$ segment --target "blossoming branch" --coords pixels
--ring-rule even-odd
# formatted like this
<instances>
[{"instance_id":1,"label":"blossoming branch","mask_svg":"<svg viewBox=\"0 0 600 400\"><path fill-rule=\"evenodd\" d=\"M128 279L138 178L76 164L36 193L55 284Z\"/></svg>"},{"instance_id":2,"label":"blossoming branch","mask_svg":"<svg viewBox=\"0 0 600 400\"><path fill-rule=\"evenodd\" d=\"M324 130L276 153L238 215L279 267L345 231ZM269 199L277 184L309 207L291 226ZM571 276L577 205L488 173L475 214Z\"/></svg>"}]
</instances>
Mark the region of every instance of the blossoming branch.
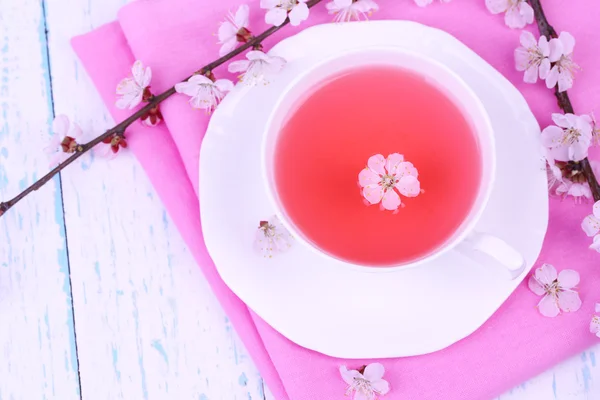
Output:
<instances>
[{"instance_id":1,"label":"blossoming branch","mask_svg":"<svg viewBox=\"0 0 600 400\"><path fill-rule=\"evenodd\" d=\"M132 108L141 101L147 101L146 105L112 128L84 144L77 143L76 138L67 135L68 126L54 124L55 131L62 140L52 144L61 148L67 154L72 154L65 159L63 155L56 158L56 162L60 161L53 169L9 201L0 202L0 216L4 215L8 210L29 194L43 186L62 170L100 143L104 143L110 146L111 151L116 152L119 148L126 147L125 132L127 128L139 119L149 125L156 125L161 119L159 104L177 92L175 85L162 93L154 96L147 88L152 75L149 69L144 69L142 65L136 63L132 69L133 77L122 82L116 90L121 97L116 105L123 108ZM302 8L306 7L306 11L302 11L301 16L308 15L308 10L323 0L313 0L297 2L283 0L275 2L269 1L260 4L264 8L268 2L269 8L286 10L286 17L281 20L280 11L275 25L256 36L250 36L248 31L244 26L242 15L236 23L235 18L232 25L241 28L236 33L236 42L228 41L226 45L233 49L214 61L202 67L186 80L188 85L178 87L182 93L198 94L192 90L195 84L199 91L208 92L212 97L221 95L201 86L201 82L195 76L213 77L213 70L240 54L249 49L254 49L247 55L248 61L240 61L236 63L234 71L246 71L247 76L254 76L254 80L264 77L264 71L259 67L265 64L278 64L261 51L261 43L267 38L291 22L290 18L296 20L292 14L293 8L302 3ZM218 91L229 89L229 85L219 85L215 83L215 87ZM237 42L241 43L240 47L235 48ZM197 100L198 104L208 103Z\"/></svg>"}]
</instances>

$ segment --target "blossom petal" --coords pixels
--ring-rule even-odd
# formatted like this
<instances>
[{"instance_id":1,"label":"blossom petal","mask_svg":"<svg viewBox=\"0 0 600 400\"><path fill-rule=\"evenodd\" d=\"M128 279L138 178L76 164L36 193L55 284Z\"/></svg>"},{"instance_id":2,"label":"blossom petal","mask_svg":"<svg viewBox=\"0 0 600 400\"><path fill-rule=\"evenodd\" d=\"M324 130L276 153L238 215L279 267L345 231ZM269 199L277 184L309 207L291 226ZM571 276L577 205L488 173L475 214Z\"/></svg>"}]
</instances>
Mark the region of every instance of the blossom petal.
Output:
<instances>
[{"instance_id":1,"label":"blossom petal","mask_svg":"<svg viewBox=\"0 0 600 400\"><path fill-rule=\"evenodd\" d=\"M382 199L384 195L384 188L377 184L372 185L368 185L363 188L363 195L367 201L371 204L375 204L379 203Z\"/></svg>"},{"instance_id":2,"label":"blossom petal","mask_svg":"<svg viewBox=\"0 0 600 400\"><path fill-rule=\"evenodd\" d=\"M496 14L504 12L508 9L509 5L509 0L486 0L485 2L486 6L488 9L492 14Z\"/></svg>"},{"instance_id":3,"label":"blossom petal","mask_svg":"<svg viewBox=\"0 0 600 400\"><path fill-rule=\"evenodd\" d=\"M564 132L562 128L552 125L550 125L542 130L541 135L541 140L543 145L549 148L552 148L561 146L564 135Z\"/></svg>"},{"instance_id":4,"label":"blossom petal","mask_svg":"<svg viewBox=\"0 0 600 400\"><path fill-rule=\"evenodd\" d=\"M573 126L573 114L568 114L570 113L565 114L557 113L552 113L551 117L552 117L553 122L558 126L562 128L569 128Z\"/></svg>"},{"instance_id":5,"label":"blossom petal","mask_svg":"<svg viewBox=\"0 0 600 400\"><path fill-rule=\"evenodd\" d=\"M219 50L219 56L222 57L227 54L234 50L238 42L236 37L235 35L226 40L222 41L222 44Z\"/></svg>"},{"instance_id":6,"label":"blossom petal","mask_svg":"<svg viewBox=\"0 0 600 400\"><path fill-rule=\"evenodd\" d=\"M357 378L363 378L362 374L356 370L348 370L346 366L342 365L339 370L342 378L348 385L352 385L354 383L354 379Z\"/></svg>"},{"instance_id":7,"label":"blossom petal","mask_svg":"<svg viewBox=\"0 0 600 400\"><path fill-rule=\"evenodd\" d=\"M220 79L214 82L214 86L220 91L224 93L224 92L228 92L232 90L234 86L233 82L227 79Z\"/></svg>"},{"instance_id":8,"label":"blossom petal","mask_svg":"<svg viewBox=\"0 0 600 400\"><path fill-rule=\"evenodd\" d=\"M576 286L580 281L580 276L578 272L570 269L566 269L561 271L558 275L558 281L561 288L570 289Z\"/></svg>"},{"instance_id":9,"label":"blossom petal","mask_svg":"<svg viewBox=\"0 0 600 400\"><path fill-rule=\"evenodd\" d=\"M394 211L395 210L400 206L401 202L400 198L396 191L390 188L390 189L386 190L383 196L382 201L383 208Z\"/></svg>"},{"instance_id":10,"label":"blossom petal","mask_svg":"<svg viewBox=\"0 0 600 400\"><path fill-rule=\"evenodd\" d=\"M143 64L140 60L136 60L133 65L131 69L132 75L134 80L139 86L143 86L142 84L144 80L145 70L144 72Z\"/></svg>"},{"instance_id":11,"label":"blossom petal","mask_svg":"<svg viewBox=\"0 0 600 400\"><path fill-rule=\"evenodd\" d=\"M560 310L557 302L553 295L545 295L542 299L538 304L538 308L541 314L547 317L555 317L559 314Z\"/></svg>"},{"instance_id":12,"label":"blossom petal","mask_svg":"<svg viewBox=\"0 0 600 400\"><path fill-rule=\"evenodd\" d=\"M271 9L281 5L281 0L260 0L260 8L265 9Z\"/></svg>"},{"instance_id":13,"label":"blossom petal","mask_svg":"<svg viewBox=\"0 0 600 400\"><path fill-rule=\"evenodd\" d=\"M310 12L308 6L302 2L293 7L289 14L290 25L294 26L298 26L300 23L308 18Z\"/></svg>"},{"instance_id":14,"label":"blossom petal","mask_svg":"<svg viewBox=\"0 0 600 400\"><path fill-rule=\"evenodd\" d=\"M373 156L372 156L368 159L367 166L376 173L380 175L385 175L385 169L384 167L386 163L386 159L381 154L377 154Z\"/></svg>"},{"instance_id":15,"label":"blossom petal","mask_svg":"<svg viewBox=\"0 0 600 400\"><path fill-rule=\"evenodd\" d=\"M543 264L540 268L536 269L535 274L536 279L543 285L549 285L553 283L558 277L556 269L552 265L548 264Z\"/></svg>"},{"instance_id":16,"label":"blossom petal","mask_svg":"<svg viewBox=\"0 0 600 400\"><path fill-rule=\"evenodd\" d=\"M527 31L523 31L520 36L520 43L526 48L534 48L537 46L537 42L538 42L535 37L531 32Z\"/></svg>"},{"instance_id":17,"label":"blossom petal","mask_svg":"<svg viewBox=\"0 0 600 400\"><path fill-rule=\"evenodd\" d=\"M582 136L578 141L572 144L568 147L569 155L569 160L574 161L580 161L587 157L589 148L591 144L591 140L586 138Z\"/></svg>"},{"instance_id":18,"label":"blossom petal","mask_svg":"<svg viewBox=\"0 0 600 400\"><path fill-rule=\"evenodd\" d=\"M394 175L396 175L397 169L399 164L404 161L404 156L401 154L397 153L393 153L393 154L388 155L386 163L385 168L389 174Z\"/></svg>"},{"instance_id":19,"label":"blossom petal","mask_svg":"<svg viewBox=\"0 0 600 400\"><path fill-rule=\"evenodd\" d=\"M382 379L384 375L385 371L385 369L383 365L379 363L372 363L368 365L367 365L363 373L364 378L369 381L374 381Z\"/></svg>"},{"instance_id":20,"label":"blossom petal","mask_svg":"<svg viewBox=\"0 0 600 400\"><path fill-rule=\"evenodd\" d=\"M525 71L529 66L530 59L529 52L525 47L519 47L514 51L515 63L515 68L519 71Z\"/></svg>"},{"instance_id":21,"label":"blossom petal","mask_svg":"<svg viewBox=\"0 0 600 400\"><path fill-rule=\"evenodd\" d=\"M582 303L578 293L576 291L566 290L558 294L558 304L561 310L565 312L574 312L580 309Z\"/></svg>"},{"instance_id":22,"label":"blossom petal","mask_svg":"<svg viewBox=\"0 0 600 400\"><path fill-rule=\"evenodd\" d=\"M590 322L590 326L589 328L591 333L592 333L596 334L600 332L600 318L597 316L593 316L591 321ZM596 312L599 312L597 309Z\"/></svg>"},{"instance_id":23,"label":"blossom petal","mask_svg":"<svg viewBox=\"0 0 600 400\"><path fill-rule=\"evenodd\" d=\"M374 398L361 391L356 391L353 397L353 400L375 400Z\"/></svg>"},{"instance_id":24,"label":"blossom petal","mask_svg":"<svg viewBox=\"0 0 600 400\"><path fill-rule=\"evenodd\" d=\"M546 79L550 70L551 66L550 62L548 58L544 58L540 63L539 70L539 78L542 79Z\"/></svg>"},{"instance_id":25,"label":"blossom petal","mask_svg":"<svg viewBox=\"0 0 600 400\"><path fill-rule=\"evenodd\" d=\"M411 162L406 162L406 161L400 163L397 168L396 177L400 179L405 176L412 176L416 178L418 177L418 171Z\"/></svg>"},{"instance_id":26,"label":"blossom petal","mask_svg":"<svg viewBox=\"0 0 600 400\"><path fill-rule=\"evenodd\" d=\"M371 386L375 392L381 395L384 395L388 393L390 389L390 385L389 384L386 380L380 379L379 380L371 381Z\"/></svg>"},{"instance_id":27,"label":"blossom petal","mask_svg":"<svg viewBox=\"0 0 600 400\"><path fill-rule=\"evenodd\" d=\"M251 61L255 61L260 60L267 61L269 60L269 56L265 53L259 50L250 50L246 55L247 59Z\"/></svg>"},{"instance_id":28,"label":"blossom petal","mask_svg":"<svg viewBox=\"0 0 600 400\"><path fill-rule=\"evenodd\" d=\"M543 285L536 279L534 275L530 275L528 282L528 286L531 291L537 295L541 296L545 294L546 292Z\"/></svg>"},{"instance_id":29,"label":"blossom petal","mask_svg":"<svg viewBox=\"0 0 600 400\"><path fill-rule=\"evenodd\" d=\"M243 28L248 27L249 23L249 6L246 4L244 4L240 6L236 12L234 20L236 25L241 28Z\"/></svg>"},{"instance_id":30,"label":"blossom petal","mask_svg":"<svg viewBox=\"0 0 600 400\"><path fill-rule=\"evenodd\" d=\"M561 32L558 39L562 44L563 48L563 53L564 55L568 55L572 53L575 45L575 39L570 33L566 32Z\"/></svg>"},{"instance_id":31,"label":"blossom petal","mask_svg":"<svg viewBox=\"0 0 600 400\"><path fill-rule=\"evenodd\" d=\"M184 94L190 96L194 96L197 94L198 90L198 85L195 84L188 81L184 82L176 83L174 87L177 93Z\"/></svg>"},{"instance_id":32,"label":"blossom petal","mask_svg":"<svg viewBox=\"0 0 600 400\"><path fill-rule=\"evenodd\" d=\"M237 32L237 28L232 23L228 21L225 21L220 24L217 34L220 42L224 42L229 40L233 38L237 41L236 36Z\"/></svg>"},{"instance_id":33,"label":"blossom petal","mask_svg":"<svg viewBox=\"0 0 600 400\"><path fill-rule=\"evenodd\" d=\"M268 63L264 65L265 72L272 74L280 72L283 68L287 62L284 58L276 56L270 56L268 60Z\"/></svg>"},{"instance_id":34,"label":"blossom petal","mask_svg":"<svg viewBox=\"0 0 600 400\"><path fill-rule=\"evenodd\" d=\"M539 38L538 47L544 57L548 57L549 55L550 50L549 49L549 43L547 38L545 38L547 37L543 35Z\"/></svg>"},{"instance_id":35,"label":"blossom petal","mask_svg":"<svg viewBox=\"0 0 600 400\"><path fill-rule=\"evenodd\" d=\"M520 12L518 7L513 7L509 8L506 12L505 17L505 24L509 27L513 29L518 29L523 28L526 24L526 20L524 16Z\"/></svg>"},{"instance_id":36,"label":"blossom petal","mask_svg":"<svg viewBox=\"0 0 600 400\"><path fill-rule=\"evenodd\" d=\"M519 12L523 20L526 24L530 24L533 23L534 19L534 11L532 7L525 1L521 1L518 6Z\"/></svg>"},{"instance_id":37,"label":"blossom petal","mask_svg":"<svg viewBox=\"0 0 600 400\"><path fill-rule=\"evenodd\" d=\"M249 66L250 62L247 60L239 60L231 62L228 66L228 71L233 73L238 72L243 72L247 70Z\"/></svg>"},{"instance_id":38,"label":"blossom petal","mask_svg":"<svg viewBox=\"0 0 600 400\"><path fill-rule=\"evenodd\" d=\"M70 126L69 118L65 115L60 115L56 116L52 124L52 131L59 136L61 141L68 134Z\"/></svg>"},{"instance_id":39,"label":"blossom petal","mask_svg":"<svg viewBox=\"0 0 600 400\"><path fill-rule=\"evenodd\" d=\"M549 42L549 59L551 62L555 62L559 60L560 58L564 53L564 48L563 44L560 40L556 38L552 38Z\"/></svg>"},{"instance_id":40,"label":"blossom petal","mask_svg":"<svg viewBox=\"0 0 600 400\"><path fill-rule=\"evenodd\" d=\"M600 219L593 215L588 215L583 221L581 225L582 228L589 238L590 237L597 235L600 231Z\"/></svg>"},{"instance_id":41,"label":"blossom petal","mask_svg":"<svg viewBox=\"0 0 600 400\"><path fill-rule=\"evenodd\" d=\"M600 201L598 201L594 204L593 209L593 215L600 219Z\"/></svg>"},{"instance_id":42,"label":"blossom petal","mask_svg":"<svg viewBox=\"0 0 600 400\"><path fill-rule=\"evenodd\" d=\"M277 7L278 8L273 8L268 11L265 15L265 21L268 25L269 24L276 26L279 26L286 20L287 16L287 12L285 9Z\"/></svg>"},{"instance_id":43,"label":"blossom petal","mask_svg":"<svg viewBox=\"0 0 600 400\"><path fill-rule=\"evenodd\" d=\"M399 192L403 195L407 197L415 197L420 194L420 184L419 180L415 177L410 175L405 175L396 183L395 187L399 190Z\"/></svg>"},{"instance_id":44,"label":"blossom petal","mask_svg":"<svg viewBox=\"0 0 600 400\"><path fill-rule=\"evenodd\" d=\"M551 89L551 88L555 87L558 81L559 75L559 71L557 66L556 65L551 68L551 69L546 79L546 84L547 88Z\"/></svg>"},{"instance_id":45,"label":"blossom petal","mask_svg":"<svg viewBox=\"0 0 600 400\"><path fill-rule=\"evenodd\" d=\"M573 86L573 75L568 71L564 71L561 73L559 73L558 78L558 88L559 92L563 92L569 89Z\"/></svg>"},{"instance_id":46,"label":"blossom petal","mask_svg":"<svg viewBox=\"0 0 600 400\"><path fill-rule=\"evenodd\" d=\"M600 235L596 235L593 240L593 243L588 247L591 249L596 251L600 253Z\"/></svg>"},{"instance_id":47,"label":"blossom petal","mask_svg":"<svg viewBox=\"0 0 600 400\"><path fill-rule=\"evenodd\" d=\"M536 83L538 79L539 70L538 65L534 64L525 70L524 78L524 82L529 83Z\"/></svg>"},{"instance_id":48,"label":"blossom petal","mask_svg":"<svg viewBox=\"0 0 600 400\"><path fill-rule=\"evenodd\" d=\"M365 168L360 171L358 178L359 184L362 188L368 185L377 184L381 181L381 177L370 169L369 168Z\"/></svg>"}]
</instances>

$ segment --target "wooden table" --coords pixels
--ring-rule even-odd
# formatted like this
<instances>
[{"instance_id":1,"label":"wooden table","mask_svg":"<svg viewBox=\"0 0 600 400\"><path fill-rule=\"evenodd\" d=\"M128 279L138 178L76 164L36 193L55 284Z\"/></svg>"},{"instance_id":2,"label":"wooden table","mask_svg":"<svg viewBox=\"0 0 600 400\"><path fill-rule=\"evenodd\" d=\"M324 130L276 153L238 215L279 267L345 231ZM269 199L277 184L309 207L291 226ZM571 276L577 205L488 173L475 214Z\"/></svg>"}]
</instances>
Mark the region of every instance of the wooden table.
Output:
<instances>
[{"instance_id":1,"label":"wooden table","mask_svg":"<svg viewBox=\"0 0 600 400\"><path fill-rule=\"evenodd\" d=\"M0 220L0 400L82 399L91 400L142 399L211 400L273 399L170 219L140 166L128 152L109 162L96 156L84 156L46 186L27 198ZM76 119L86 132L97 134L114 124L69 45L69 38L114 19L125 0L0 0L0 199L11 197L49 169L44 150L54 115L65 114ZM600 369L596 364L596 346L499 397L503 400L600 399Z\"/></svg>"}]
</instances>

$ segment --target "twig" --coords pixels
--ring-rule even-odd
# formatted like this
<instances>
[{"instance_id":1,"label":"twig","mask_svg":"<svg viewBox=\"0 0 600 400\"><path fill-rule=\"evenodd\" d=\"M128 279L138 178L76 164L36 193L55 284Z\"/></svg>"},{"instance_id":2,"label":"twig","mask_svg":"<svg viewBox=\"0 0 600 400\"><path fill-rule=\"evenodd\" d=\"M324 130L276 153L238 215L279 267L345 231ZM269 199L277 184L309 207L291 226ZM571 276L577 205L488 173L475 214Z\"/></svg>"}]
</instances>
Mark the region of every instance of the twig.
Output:
<instances>
[{"instance_id":1,"label":"twig","mask_svg":"<svg viewBox=\"0 0 600 400\"><path fill-rule=\"evenodd\" d=\"M174 86L162 93L151 98L145 106L120 123L94 139L87 143L78 147L75 153L30 186L11 200L4 202L0 202L0 217L7 211L30 193L39 189L61 171L85 153L104 140L116 134L120 135L124 135L126 128L145 115L158 105L171 96L176 93ZM281 25L271 27L230 52L222 57L206 65L198 70L194 75L198 74L203 75L209 73L216 68L248 49L256 47L261 44L264 40L282 28L290 22L288 18ZM311 0L306 3L309 9L323 0Z\"/></svg>"},{"instance_id":2,"label":"twig","mask_svg":"<svg viewBox=\"0 0 600 400\"><path fill-rule=\"evenodd\" d=\"M548 21L545 15L541 4L541 0L528 0L534 11L535 18L540 32L543 35L549 40L558 37L556 31ZM592 194L595 201L600 201L600 184L599 184L588 159L589 158L585 158L579 162L583 175L584 175L589 185ZM555 95L557 99L559 107L566 113L574 113L573 107L567 92L558 92L558 86L555 90Z\"/></svg>"}]
</instances>

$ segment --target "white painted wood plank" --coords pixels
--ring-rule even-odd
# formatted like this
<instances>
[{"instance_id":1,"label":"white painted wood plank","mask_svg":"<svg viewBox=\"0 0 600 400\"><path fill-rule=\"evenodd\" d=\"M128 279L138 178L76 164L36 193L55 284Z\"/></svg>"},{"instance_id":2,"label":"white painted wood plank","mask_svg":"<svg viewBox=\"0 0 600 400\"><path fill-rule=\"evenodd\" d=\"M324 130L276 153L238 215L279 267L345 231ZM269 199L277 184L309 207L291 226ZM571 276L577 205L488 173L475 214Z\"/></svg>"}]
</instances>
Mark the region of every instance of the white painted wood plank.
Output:
<instances>
[{"instance_id":1,"label":"white painted wood plank","mask_svg":"<svg viewBox=\"0 0 600 400\"><path fill-rule=\"evenodd\" d=\"M126 153L111 161L86 157L64 173L64 196L72 275L83 398L88 399L167 399L236 400L263 399L262 380L243 347L140 167L131 155ZM122 0L93 0L85 3L68 0L51 0L47 8L51 62L54 84L54 99L57 112L73 115L86 131L99 133L113 124L91 83L69 47L68 41L73 35L85 32L115 17Z\"/></svg>"},{"instance_id":2,"label":"white painted wood plank","mask_svg":"<svg viewBox=\"0 0 600 400\"><path fill-rule=\"evenodd\" d=\"M28 197L0 218L0 358L0 399L79 399L78 376L62 206L59 182L57 177L42 189ZM45 27L42 7L39 0L0 0L0 199L8 200L49 170L48 161L42 150L49 137L52 118L52 104L47 61Z\"/></svg>"}]
</instances>

